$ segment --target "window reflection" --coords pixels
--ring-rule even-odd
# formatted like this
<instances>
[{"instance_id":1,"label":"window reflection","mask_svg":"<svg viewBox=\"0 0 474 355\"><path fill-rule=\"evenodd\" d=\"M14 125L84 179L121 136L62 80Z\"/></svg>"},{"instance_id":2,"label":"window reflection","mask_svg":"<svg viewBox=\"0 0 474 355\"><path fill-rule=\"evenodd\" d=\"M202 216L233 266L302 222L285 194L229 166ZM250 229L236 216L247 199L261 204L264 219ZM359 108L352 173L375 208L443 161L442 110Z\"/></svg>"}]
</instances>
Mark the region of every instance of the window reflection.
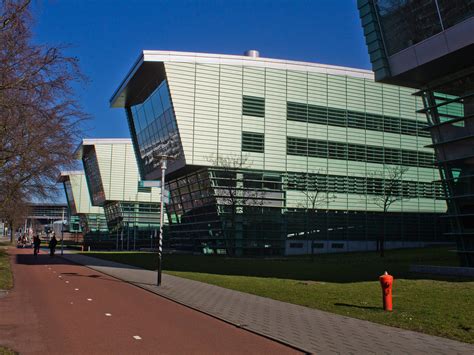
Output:
<instances>
[{"instance_id":1,"label":"window reflection","mask_svg":"<svg viewBox=\"0 0 474 355\"><path fill-rule=\"evenodd\" d=\"M171 105L169 92L167 82L163 81L157 89L141 104L130 107L130 110L135 128L135 134L139 148L140 156L142 160L143 172L145 174L152 172L159 164L159 160L154 155L168 155L178 158L182 156L182 148L173 109Z\"/></svg>"},{"instance_id":2,"label":"window reflection","mask_svg":"<svg viewBox=\"0 0 474 355\"><path fill-rule=\"evenodd\" d=\"M64 183L67 201L70 209L72 213L76 214L77 213L77 209L75 203L72 187L71 183L68 179L68 181Z\"/></svg>"},{"instance_id":3,"label":"window reflection","mask_svg":"<svg viewBox=\"0 0 474 355\"><path fill-rule=\"evenodd\" d=\"M96 154L94 148L84 148L83 161L86 178L87 180L92 199L94 205L99 204L105 201L105 194L103 186Z\"/></svg>"},{"instance_id":4,"label":"window reflection","mask_svg":"<svg viewBox=\"0 0 474 355\"><path fill-rule=\"evenodd\" d=\"M474 15L474 0L437 0L441 16L443 23L445 29L454 25Z\"/></svg>"},{"instance_id":5,"label":"window reflection","mask_svg":"<svg viewBox=\"0 0 474 355\"><path fill-rule=\"evenodd\" d=\"M382 29L385 44L388 56L394 54L442 31L442 28L434 0L377 0L376 3L380 24Z\"/></svg>"}]
</instances>

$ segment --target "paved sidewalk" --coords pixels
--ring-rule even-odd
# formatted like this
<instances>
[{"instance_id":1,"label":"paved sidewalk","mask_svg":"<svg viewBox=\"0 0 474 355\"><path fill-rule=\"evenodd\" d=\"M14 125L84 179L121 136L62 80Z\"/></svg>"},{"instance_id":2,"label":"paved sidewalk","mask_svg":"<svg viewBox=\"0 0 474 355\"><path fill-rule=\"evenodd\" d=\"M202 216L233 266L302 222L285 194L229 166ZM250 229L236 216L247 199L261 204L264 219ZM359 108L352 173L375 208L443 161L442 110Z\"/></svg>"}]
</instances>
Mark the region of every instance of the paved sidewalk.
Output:
<instances>
[{"instance_id":1,"label":"paved sidewalk","mask_svg":"<svg viewBox=\"0 0 474 355\"><path fill-rule=\"evenodd\" d=\"M89 268L58 257L50 258L46 252L34 257L32 250L11 248L9 252L14 279L14 288L0 299L0 344L16 351L22 355L98 355L111 354L115 355L186 354L236 354L299 354L297 350L234 326L175 302Z\"/></svg>"},{"instance_id":2,"label":"paved sidewalk","mask_svg":"<svg viewBox=\"0 0 474 355\"><path fill-rule=\"evenodd\" d=\"M310 353L352 353L365 354L369 353L384 354L396 353L419 354L474 354L474 346L465 343L382 325L269 299L165 274L160 287L155 286L157 276L156 272L141 269L131 266L76 254L64 254L66 259L86 266L119 279L126 281L165 297L243 328L266 336L293 346Z\"/></svg>"}]
</instances>

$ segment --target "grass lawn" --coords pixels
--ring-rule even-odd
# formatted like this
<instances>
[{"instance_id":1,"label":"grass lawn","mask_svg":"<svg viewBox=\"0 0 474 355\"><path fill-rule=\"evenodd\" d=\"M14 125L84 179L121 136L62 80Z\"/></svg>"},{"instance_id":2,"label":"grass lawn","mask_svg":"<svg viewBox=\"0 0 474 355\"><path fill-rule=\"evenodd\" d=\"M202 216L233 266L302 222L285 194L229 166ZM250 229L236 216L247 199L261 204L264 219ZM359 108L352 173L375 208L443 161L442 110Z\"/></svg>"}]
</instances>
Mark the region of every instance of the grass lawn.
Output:
<instances>
[{"instance_id":1,"label":"grass lawn","mask_svg":"<svg viewBox=\"0 0 474 355\"><path fill-rule=\"evenodd\" d=\"M7 348L3 347L0 346L0 355L13 355L17 354L17 353Z\"/></svg>"},{"instance_id":2,"label":"grass lawn","mask_svg":"<svg viewBox=\"0 0 474 355\"><path fill-rule=\"evenodd\" d=\"M9 257L6 251L6 248L2 248L0 244L0 290L4 290L11 289L13 286L13 282L12 278L11 267Z\"/></svg>"},{"instance_id":3,"label":"grass lawn","mask_svg":"<svg viewBox=\"0 0 474 355\"><path fill-rule=\"evenodd\" d=\"M408 272L409 264L457 265L457 256L446 248L418 249L387 251L385 258L380 258L374 253L329 254L316 256L313 260L307 258L295 257L276 260L254 259L239 259L210 256L164 255L164 271L170 274L287 302L393 326L474 343L474 280L415 275ZM156 255L149 253L92 253L84 254L156 270ZM383 311L381 293L378 276L386 270L395 276L394 293L394 311L390 313Z\"/></svg>"}]
</instances>

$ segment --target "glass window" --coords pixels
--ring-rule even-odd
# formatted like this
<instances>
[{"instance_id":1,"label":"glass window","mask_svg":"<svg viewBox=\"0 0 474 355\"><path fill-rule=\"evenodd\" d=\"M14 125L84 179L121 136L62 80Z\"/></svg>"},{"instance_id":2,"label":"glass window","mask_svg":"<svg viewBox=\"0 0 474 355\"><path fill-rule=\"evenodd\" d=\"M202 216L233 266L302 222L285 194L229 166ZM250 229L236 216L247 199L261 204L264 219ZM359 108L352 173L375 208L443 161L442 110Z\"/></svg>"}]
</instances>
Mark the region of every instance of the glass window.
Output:
<instances>
[{"instance_id":1,"label":"glass window","mask_svg":"<svg viewBox=\"0 0 474 355\"><path fill-rule=\"evenodd\" d=\"M165 80L150 96L144 103L136 105L130 108L135 128L135 132L131 132L136 136L140 151L140 170L146 174L156 169L157 165L157 160L150 157L155 153L172 156L179 159L183 153L176 122L170 100L167 84Z\"/></svg>"},{"instance_id":2,"label":"glass window","mask_svg":"<svg viewBox=\"0 0 474 355\"><path fill-rule=\"evenodd\" d=\"M399 52L404 49L432 36L442 31L442 28L436 6L435 0L402 0L398 1L388 0L376 0L376 6L386 48L389 56ZM453 2L449 0L449 3Z\"/></svg>"},{"instance_id":3,"label":"glass window","mask_svg":"<svg viewBox=\"0 0 474 355\"><path fill-rule=\"evenodd\" d=\"M343 110L339 109L293 102L287 102L287 119L293 121L298 121L335 126L374 130L408 135L430 137L430 132L421 130L423 124L413 120L397 117L387 116L347 110Z\"/></svg>"},{"instance_id":4,"label":"glass window","mask_svg":"<svg viewBox=\"0 0 474 355\"><path fill-rule=\"evenodd\" d=\"M152 105L151 100L147 99L149 100L145 101L144 106L145 119L147 123L146 124L145 128L149 126L152 121L154 120L155 116Z\"/></svg>"},{"instance_id":5,"label":"glass window","mask_svg":"<svg viewBox=\"0 0 474 355\"><path fill-rule=\"evenodd\" d=\"M474 0L437 0L444 28L451 27L460 22L474 15Z\"/></svg>"},{"instance_id":6,"label":"glass window","mask_svg":"<svg viewBox=\"0 0 474 355\"><path fill-rule=\"evenodd\" d=\"M265 99L263 98L251 96L243 96L243 104L242 111L243 115L253 116L258 117L264 117L265 115Z\"/></svg>"},{"instance_id":7,"label":"glass window","mask_svg":"<svg viewBox=\"0 0 474 355\"><path fill-rule=\"evenodd\" d=\"M251 132L242 132L242 151L253 152L263 153L264 151L264 134Z\"/></svg>"},{"instance_id":8,"label":"glass window","mask_svg":"<svg viewBox=\"0 0 474 355\"><path fill-rule=\"evenodd\" d=\"M434 163L434 154L430 153L396 149L377 146L368 146L341 142L323 141L293 137L287 137L287 155L293 155L344 160L348 160L386 164L400 164L410 166L416 166L433 168Z\"/></svg>"},{"instance_id":9,"label":"glass window","mask_svg":"<svg viewBox=\"0 0 474 355\"><path fill-rule=\"evenodd\" d=\"M164 81L160 86L159 91L161 100L163 107L163 111L165 111L171 108L170 97L166 81Z\"/></svg>"},{"instance_id":10,"label":"glass window","mask_svg":"<svg viewBox=\"0 0 474 355\"><path fill-rule=\"evenodd\" d=\"M155 117L159 117L163 112L163 106L160 97L159 93L156 90L151 96L151 100L155 114Z\"/></svg>"},{"instance_id":11,"label":"glass window","mask_svg":"<svg viewBox=\"0 0 474 355\"><path fill-rule=\"evenodd\" d=\"M94 147L85 147L83 157L83 162L90 193L94 204L101 203L105 201L105 192L102 183L99 166L96 155Z\"/></svg>"}]
</instances>

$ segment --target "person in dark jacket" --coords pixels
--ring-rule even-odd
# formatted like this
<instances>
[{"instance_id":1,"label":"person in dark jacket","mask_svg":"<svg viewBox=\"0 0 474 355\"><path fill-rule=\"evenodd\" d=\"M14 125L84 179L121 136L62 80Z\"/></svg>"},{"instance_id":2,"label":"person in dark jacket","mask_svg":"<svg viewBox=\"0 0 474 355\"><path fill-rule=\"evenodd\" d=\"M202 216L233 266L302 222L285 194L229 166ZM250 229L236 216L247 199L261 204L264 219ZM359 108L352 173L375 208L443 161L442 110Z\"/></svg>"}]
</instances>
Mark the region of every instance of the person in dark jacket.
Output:
<instances>
[{"instance_id":1,"label":"person in dark jacket","mask_svg":"<svg viewBox=\"0 0 474 355\"><path fill-rule=\"evenodd\" d=\"M56 247L57 243L57 240L54 234L53 235L49 243L50 253L50 257L54 257Z\"/></svg>"},{"instance_id":2,"label":"person in dark jacket","mask_svg":"<svg viewBox=\"0 0 474 355\"><path fill-rule=\"evenodd\" d=\"M41 241L38 234L33 237L33 242L34 252L35 258L38 255L40 247Z\"/></svg>"}]
</instances>

